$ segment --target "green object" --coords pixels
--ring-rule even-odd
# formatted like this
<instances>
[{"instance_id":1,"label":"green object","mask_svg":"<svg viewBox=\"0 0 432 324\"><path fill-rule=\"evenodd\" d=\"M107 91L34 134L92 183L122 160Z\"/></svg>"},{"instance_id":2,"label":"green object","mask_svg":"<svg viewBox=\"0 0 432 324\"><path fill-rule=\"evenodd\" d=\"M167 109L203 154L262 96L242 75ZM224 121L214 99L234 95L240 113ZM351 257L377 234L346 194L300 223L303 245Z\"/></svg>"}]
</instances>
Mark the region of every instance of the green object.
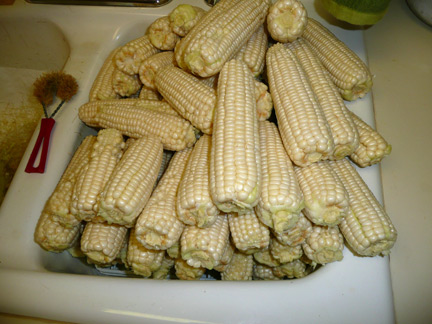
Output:
<instances>
[{"instance_id":1,"label":"green object","mask_svg":"<svg viewBox=\"0 0 432 324\"><path fill-rule=\"evenodd\" d=\"M319 0L325 9L336 18L354 25L372 25L381 20L387 11L389 4L391 0Z\"/></svg>"}]
</instances>

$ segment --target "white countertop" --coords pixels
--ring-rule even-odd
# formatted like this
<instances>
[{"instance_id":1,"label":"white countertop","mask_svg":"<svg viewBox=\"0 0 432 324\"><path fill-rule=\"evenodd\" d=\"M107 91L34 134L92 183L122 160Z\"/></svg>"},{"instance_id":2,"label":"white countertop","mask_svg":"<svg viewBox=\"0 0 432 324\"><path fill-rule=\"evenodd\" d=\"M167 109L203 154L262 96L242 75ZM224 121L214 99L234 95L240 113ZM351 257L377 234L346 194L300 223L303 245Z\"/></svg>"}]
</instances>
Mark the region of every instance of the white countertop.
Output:
<instances>
[{"instance_id":1,"label":"white countertop","mask_svg":"<svg viewBox=\"0 0 432 324\"><path fill-rule=\"evenodd\" d=\"M427 209L427 199L432 197L432 172L430 166L432 159L429 142L432 135L432 105L429 101L428 95L432 88L432 28L422 23L411 13L403 0L393 0L389 11L382 21L365 32L365 37L370 68L375 77L373 91L377 128L393 146L393 153L382 162L381 169L385 206L399 233L398 241L392 251L390 261L396 317L397 323L425 323L432 318L432 309L429 304L432 299L432 282L429 278L432 261L429 246L432 246L432 212ZM0 314L0 323L53 323L55 322Z\"/></svg>"},{"instance_id":2,"label":"white countertop","mask_svg":"<svg viewBox=\"0 0 432 324\"><path fill-rule=\"evenodd\" d=\"M373 93L377 128L393 146L392 154L381 163L382 182L385 207L398 231L398 240L391 252L390 263L397 323L430 323L432 318L432 281L430 277L432 265L432 211L429 204L432 198L432 152L431 148L432 130L432 103L430 94L432 90L432 28L416 18L403 0L393 0L388 12L381 22L365 31L365 36L370 68L375 75Z\"/></svg>"}]
</instances>

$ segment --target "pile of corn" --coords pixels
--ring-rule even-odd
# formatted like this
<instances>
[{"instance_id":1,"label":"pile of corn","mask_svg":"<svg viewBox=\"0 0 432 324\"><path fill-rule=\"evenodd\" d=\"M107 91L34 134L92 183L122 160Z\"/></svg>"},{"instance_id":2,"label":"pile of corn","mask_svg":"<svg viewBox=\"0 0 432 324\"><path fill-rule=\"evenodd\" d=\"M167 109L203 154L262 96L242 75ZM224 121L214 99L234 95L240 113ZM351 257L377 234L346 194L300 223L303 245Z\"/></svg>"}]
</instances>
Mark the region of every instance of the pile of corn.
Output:
<instances>
[{"instance_id":1,"label":"pile of corn","mask_svg":"<svg viewBox=\"0 0 432 324\"><path fill-rule=\"evenodd\" d=\"M353 164L364 167L377 163L390 152L390 146L378 133L346 108L344 101L363 97L372 87L371 75L364 63L349 49L318 22L308 17L302 4L295 0L228 0L220 2L207 12L188 5L180 5L170 15L157 19L143 36L115 49L106 60L91 89L89 102L79 108L79 117L86 125L99 129L98 134L84 139L45 206L35 232L35 240L45 250L57 252L76 247L88 261L102 267L120 262L139 276L164 279L172 271L179 279L199 279L208 270L218 271L222 280L302 278L319 265L342 260L345 242L356 254L366 256L387 255L396 241L396 231L387 214L357 172ZM276 122L269 121L274 106Z\"/></svg>"}]
</instances>

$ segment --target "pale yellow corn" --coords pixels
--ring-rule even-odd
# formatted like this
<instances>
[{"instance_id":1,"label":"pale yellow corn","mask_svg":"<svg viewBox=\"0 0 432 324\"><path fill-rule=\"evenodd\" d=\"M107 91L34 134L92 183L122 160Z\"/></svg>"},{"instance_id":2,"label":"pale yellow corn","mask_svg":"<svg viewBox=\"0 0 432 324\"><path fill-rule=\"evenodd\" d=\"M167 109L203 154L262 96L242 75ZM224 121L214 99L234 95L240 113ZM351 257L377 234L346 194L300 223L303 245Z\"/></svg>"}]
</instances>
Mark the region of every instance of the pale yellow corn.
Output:
<instances>
[{"instance_id":1,"label":"pale yellow corn","mask_svg":"<svg viewBox=\"0 0 432 324\"><path fill-rule=\"evenodd\" d=\"M270 242L269 251L273 258L277 260L282 264L283 263L288 263L293 261L302 257L303 253L302 245L291 246L280 243L277 239L273 238L272 238Z\"/></svg>"},{"instance_id":2,"label":"pale yellow corn","mask_svg":"<svg viewBox=\"0 0 432 324\"><path fill-rule=\"evenodd\" d=\"M129 234L130 232L128 231L124 240L123 239L123 244L116 258L116 260L119 264L123 264L125 267L125 268L129 269L130 266L129 266L127 258L127 253L129 245Z\"/></svg>"},{"instance_id":3,"label":"pale yellow corn","mask_svg":"<svg viewBox=\"0 0 432 324\"><path fill-rule=\"evenodd\" d=\"M262 264L256 263L255 262L253 269L253 279L256 280L280 280L280 278L276 277L273 273L273 268Z\"/></svg>"},{"instance_id":4,"label":"pale yellow corn","mask_svg":"<svg viewBox=\"0 0 432 324\"><path fill-rule=\"evenodd\" d=\"M114 223L130 227L134 226L136 219L146 204L153 190L162 161L163 153L163 146L159 139L155 137L144 137L135 140L129 146L116 166L104 189L101 193L98 200L99 206L98 211L98 215L109 223Z\"/></svg>"},{"instance_id":5,"label":"pale yellow corn","mask_svg":"<svg viewBox=\"0 0 432 324\"><path fill-rule=\"evenodd\" d=\"M282 233L278 233L274 231L272 231L275 238L281 243L285 245L296 246L302 244L310 233L312 229L312 224L302 212L299 215L298 221L294 227L287 231Z\"/></svg>"},{"instance_id":6,"label":"pale yellow corn","mask_svg":"<svg viewBox=\"0 0 432 324\"><path fill-rule=\"evenodd\" d=\"M220 212L214 203L211 197L209 185L209 161L211 145L211 137L208 135L203 135L197 142L193 149L178 190L176 203L177 207L177 216L182 222L188 225L193 225L199 227L207 227L214 223L219 216Z\"/></svg>"},{"instance_id":7,"label":"pale yellow corn","mask_svg":"<svg viewBox=\"0 0 432 324\"><path fill-rule=\"evenodd\" d=\"M199 7L194 6L187 4L180 4L169 14L170 26L173 32L182 37L184 37L198 22L205 14L206 12L205 10Z\"/></svg>"},{"instance_id":8,"label":"pale yellow corn","mask_svg":"<svg viewBox=\"0 0 432 324\"><path fill-rule=\"evenodd\" d=\"M297 278L302 278L306 276L310 273L312 269L305 263L302 260L298 259L288 263L285 263L277 267L273 268L273 273L276 277L281 278L282 278L286 277L290 279Z\"/></svg>"},{"instance_id":9,"label":"pale yellow corn","mask_svg":"<svg viewBox=\"0 0 432 324\"><path fill-rule=\"evenodd\" d=\"M214 121L210 162L210 187L213 200L217 207L224 212L246 212L252 209L258 202L261 190L261 165L258 123L256 111L256 103L254 99L254 88L252 75L244 63L237 60L232 60L226 63L219 76L217 95L217 102Z\"/></svg>"},{"instance_id":10,"label":"pale yellow corn","mask_svg":"<svg viewBox=\"0 0 432 324\"><path fill-rule=\"evenodd\" d=\"M89 259L97 264L109 264L115 260L123 246L128 231L126 227L120 225L114 224L101 223L87 222L81 237L81 250Z\"/></svg>"},{"instance_id":11,"label":"pale yellow corn","mask_svg":"<svg viewBox=\"0 0 432 324\"><path fill-rule=\"evenodd\" d=\"M145 277L150 277L152 273L161 267L165 255L165 251L150 250L144 247L141 243L136 240L135 234L135 230L131 228L131 230L127 252L127 261L129 265L132 269L135 274Z\"/></svg>"},{"instance_id":12,"label":"pale yellow corn","mask_svg":"<svg viewBox=\"0 0 432 324\"><path fill-rule=\"evenodd\" d=\"M266 265L270 267L275 267L280 265L280 263L278 259L274 258L272 254L271 253L269 248L266 248L266 249L256 252L253 254L254 258L255 261L261 264Z\"/></svg>"},{"instance_id":13,"label":"pale yellow corn","mask_svg":"<svg viewBox=\"0 0 432 324\"><path fill-rule=\"evenodd\" d=\"M179 257L181 256L180 249L180 238L179 236L179 240L176 241L171 247L167 248L166 252L169 257L173 259L181 258Z\"/></svg>"},{"instance_id":14,"label":"pale yellow corn","mask_svg":"<svg viewBox=\"0 0 432 324\"><path fill-rule=\"evenodd\" d=\"M175 152L171 151L164 150L163 152L162 159L161 167L160 167L155 185L155 187L163 175L167 168L171 159Z\"/></svg>"},{"instance_id":15,"label":"pale yellow corn","mask_svg":"<svg viewBox=\"0 0 432 324\"><path fill-rule=\"evenodd\" d=\"M159 52L159 49L153 46L148 35L145 35L133 40L122 46L114 58L115 63L117 68L125 73L132 75L138 74L139 68L143 60Z\"/></svg>"},{"instance_id":16,"label":"pale yellow corn","mask_svg":"<svg viewBox=\"0 0 432 324\"><path fill-rule=\"evenodd\" d=\"M328 161L321 161L312 164L306 167L294 167L300 187L303 193L305 204L304 214L314 223L320 225L325 225L334 226L339 224L348 211L349 202L347 193L341 181L328 163Z\"/></svg>"},{"instance_id":17,"label":"pale yellow corn","mask_svg":"<svg viewBox=\"0 0 432 324\"><path fill-rule=\"evenodd\" d=\"M238 251L235 251L230 262L225 269L221 274L221 279L225 281L241 281L239 280L245 281L252 280L254 262L252 254L245 254Z\"/></svg>"},{"instance_id":18,"label":"pale yellow corn","mask_svg":"<svg viewBox=\"0 0 432 324\"><path fill-rule=\"evenodd\" d=\"M302 36L308 22L308 15L306 9L300 1L296 0L277 0L270 6L268 15L267 16L267 28L271 36L275 41L284 43L293 41Z\"/></svg>"},{"instance_id":19,"label":"pale yellow corn","mask_svg":"<svg viewBox=\"0 0 432 324\"><path fill-rule=\"evenodd\" d=\"M333 81L339 89L342 96L345 100L353 100L364 97L370 90L372 86L372 76L366 64L349 48L330 31L319 22L312 18L309 18L306 28L303 34L303 38L307 40L310 44L325 67L329 71Z\"/></svg>"},{"instance_id":20,"label":"pale yellow corn","mask_svg":"<svg viewBox=\"0 0 432 324\"><path fill-rule=\"evenodd\" d=\"M382 135L375 130L365 122L359 117L352 112L352 117L355 125L359 133L360 143L354 152L350 155L350 159L354 162L361 167L366 167L381 162L382 159L391 153L392 148L390 144L384 139Z\"/></svg>"},{"instance_id":21,"label":"pale yellow corn","mask_svg":"<svg viewBox=\"0 0 432 324\"><path fill-rule=\"evenodd\" d=\"M115 99L120 97L115 91L112 84L113 74L116 68L116 65L114 61L114 58L121 47L113 49L105 60L96 77L93 83L89 93L89 101L111 99Z\"/></svg>"},{"instance_id":22,"label":"pale yellow corn","mask_svg":"<svg viewBox=\"0 0 432 324\"><path fill-rule=\"evenodd\" d=\"M257 113L257 117L259 121L263 121L269 119L273 110L273 101L270 93L269 93L267 85L255 79L254 78L255 90L256 107Z\"/></svg>"},{"instance_id":23,"label":"pale yellow corn","mask_svg":"<svg viewBox=\"0 0 432 324\"><path fill-rule=\"evenodd\" d=\"M342 235L337 226L330 227L326 226L320 226L314 225L310 234L306 240L302 245L305 255L311 260L313 265L318 264L326 264L331 262L340 261L343 259L344 240Z\"/></svg>"},{"instance_id":24,"label":"pale yellow corn","mask_svg":"<svg viewBox=\"0 0 432 324\"><path fill-rule=\"evenodd\" d=\"M174 50L176 43L181 39L177 34L172 31L170 19L168 16L164 16L155 20L149 27L147 31L148 36L151 43L155 47L160 50L167 51Z\"/></svg>"},{"instance_id":25,"label":"pale yellow corn","mask_svg":"<svg viewBox=\"0 0 432 324\"><path fill-rule=\"evenodd\" d=\"M118 69L115 69L113 73L112 80L112 86L114 90L119 96L124 97L128 97L133 95L137 93L140 89L142 85L138 76L136 75L129 75Z\"/></svg>"},{"instance_id":26,"label":"pale yellow corn","mask_svg":"<svg viewBox=\"0 0 432 324\"><path fill-rule=\"evenodd\" d=\"M175 269L175 274L179 279L184 280L199 280L204 274L206 270L204 267L198 267L198 268L190 266L186 261L180 258L176 258L175 261L174 265Z\"/></svg>"},{"instance_id":27,"label":"pale yellow corn","mask_svg":"<svg viewBox=\"0 0 432 324\"><path fill-rule=\"evenodd\" d=\"M256 214L263 223L272 228L277 232L283 232L288 230L294 226L298 220L298 215L304 206L303 194L300 189L294 170L294 168L284 148L276 125L267 121L259 122L259 135L261 154L262 178L262 189L258 204L255 208Z\"/></svg>"},{"instance_id":28,"label":"pale yellow corn","mask_svg":"<svg viewBox=\"0 0 432 324\"><path fill-rule=\"evenodd\" d=\"M227 266L230 262L233 256L235 249L235 247L231 240L229 240L228 244L227 244L222 256L218 263L219 264L214 267L214 270L221 272L223 272L226 268Z\"/></svg>"},{"instance_id":29,"label":"pale yellow corn","mask_svg":"<svg viewBox=\"0 0 432 324\"><path fill-rule=\"evenodd\" d=\"M199 81L196 77L176 67L173 66L164 68L158 71L155 78L155 84L158 91L164 98L181 116L189 121L193 125L204 133L211 134L213 129L213 118L216 101L215 90Z\"/></svg>"},{"instance_id":30,"label":"pale yellow corn","mask_svg":"<svg viewBox=\"0 0 432 324\"><path fill-rule=\"evenodd\" d=\"M174 54L173 51L165 51L151 56L143 61L140 66L139 71L139 77L143 85L150 89L155 90L157 89L155 83L155 77L158 71L168 66L174 66L175 64Z\"/></svg>"},{"instance_id":31,"label":"pale yellow corn","mask_svg":"<svg viewBox=\"0 0 432 324\"><path fill-rule=\"evenodd\" d=\"M263 72L265 63L265 56L268 46L268 37L263 25L262 23L251 36L247 42L242 46L237 54L236 53L235 59L241 60L246 63L249 68L254 76L257 77Z\"/></svg>"},{"instance_id":32,"label":"pale yellow corn","mask_svg":"<svg viewBox=\"0 0 432 324\"><path fill-rule=\"evenodd\" d=\"M123 134L130 137L137 138L144 136L154 136L159 137L165 149L177 151L183 150L184 148L193 146L196 140L194 127L187 121L181 117L165 102L161 101L137 99L119 99L115 100L109 100L97 101L84 104L79 109L79 118L89 126L105 128L114 128L118 130Z\"/></svg>"},{"instance_id":33,"label":"pale yellow corn","mask_svg":"<svg viewBox=\"0 0 432 324\"><path fill-rule=\"evenodd\" d=\"M139 95L139 99L152 100L157 100L157 101L161 100L161 97L159 93L155 90L153 90L144 86L143 86L140 91Z\"/></svg>"},{"instance_id":34,"label":"pale yellow corn","mask_svg":"<svg viewBox=\"0 0 432 324\"><path fill-rule=\"evenodd\" d=\"M104 129L99 131L91 155L89 163L83 169L78 177L73 190L71 205L71 212L79 219L89 221L97 215L98 209L97 198L104 188L115 167L121 158L125 144L121 133L114 129Z\"/></svg>"},{"instance_id":35,"label":"pale yellow corn","mask_svg":"<svg viewBox=\"0 0 432 324\"><path fill-rule=\"evenodd\" d=\"M160 280L167 279L171 270L174 266L175 261L174 260L174 259L165 254L163 260L162 258L161 266L156 270L152 272L152 274L151 278L154 279Z\"/></svg>"},{"instance_id":36,"label":"pale yellow corn","mask_svg":"<svg viewBox=\"0 0 432 324\"><path fill-rule=\"evenodd\" d=\"M226 62L233 58L238 51L249 39L258 27L264 22L269 6L270 1L266 0L234 1L230 0L222 0L208 11L209 12L196 24L192 31L188 33L176 49L176 59L180 67L202 77L210 76L218 73Z\"/></svg>"},{"instance_id":37,"label":"pale yellow corn","mask_svg":"<svg viewBox=\"0 0 432 324\"><path fill-rule=\"evenodd\" d=\"M74 226L70 227L66 227L57 221L53 215L43 211L40 216L34 233L34 241L38 244L44 249L48 251L55 252L61 252L74 246L79 237L82 225L79 223Z\"/></svg>"},{"instance_id":38,"label":"pale yellow corn","mask_svg":"<svg viewBox=\"0 0 432 324\"><path fill-rule=\"evenodd\" d=\"M168 167L153 193L144 209L138 218L135 228L137 240L150 249L165 250L175 244L179 239L183 231L185 225L178 219L176 211L176 198L178 187L192 150L191 148L176 153L171 160Z\"/></svg>"},{"instance_id":39,"label":"pale yellow corn","mask_svg":"<svg viewBox=\"0 0 432 324\"><path fill-rule=\"evenodd\" d=\"M203 267L210 270L217 266L223 255L229 242L229 230L228 219L226 215L219 215L215 222L210 226L206 228L199 228L195 226L186 226L181 237L180 245L181 247L181 257L190 265L194 267Z\"/></svg>"},{"instance_id":40,"label":"pale yellow corn","mask_svg":"<svg viewBox=\"0 0 432 324\"><path fill-rule=\"evenodd\" d=\"M44 206L43 213L49 213L53 219L57 221L64 226L73 228L81 222L71 211L70 207L74 186L77 180L79 174L83 167L89 163L94 144L96 141L96 136L87 136L82 142L74 154L56 187Z\"/></svg>"},{"instance_id":41,"label":"pale yellow corn","mask_svg":"<svg viewBox=\"0 0 432 324\"><path fill-rule=\"evenodd\" d=\"M397 238L397 232L389 217L383 207L378 201L361 177L353 165L346 159L336 161L331 161L330 164L343 183L348 193L350 207L348 213L339 225L339 227L346 241L352 248L356 252L361 255L368 256L373 256L381 254L385 255L389 254Z\"/></svg>"},{"instance_id":42,"label":"pale yellow corn","mask_svg":"<svg viewBox=\"0 0 432 324\"><path fill-rule=\"evenodd\" d=\"M268 247L270 239L270 232L268 227L259 220L254 211L253 211L240 215L238 214L231 214L228 216L231 235L234 243L237 249L245 253L249 254L257 252L257 251Z\"/></svg>"},{"instance_id":43,"label":"pale yellow corn","mask_svg":"<svg viewBox=\"0 0 432 324\"><path fill-rule=\"evenodd\" d=\"M299 39L286 45L290 49L295 53L307 75L313 90L322 108L331 131L335 146L334 152L332 158L336 159L340 159L351 154L359 146L359 134L349 111L346 106L337 88L331 79L330 75L321 63L318 57L308 43L303 39Z\"/></svg>"},{"instance_id":44,"label":"pale yellow corn","mask_svg":"<svg viewBox=\"0 0 432 324\"><path fill-rule=\"evenodd\" d=\"M267 71L269 83L278 122L279 130L286 150L291 159L296 165L305 166L320 160L329 158L333 154L334 144L330 129L321 107L316 98L305 72L293 52L285 47L282 43L274 44L268 51L266 56L267 64Z\"/></svg>"}]
</instances>

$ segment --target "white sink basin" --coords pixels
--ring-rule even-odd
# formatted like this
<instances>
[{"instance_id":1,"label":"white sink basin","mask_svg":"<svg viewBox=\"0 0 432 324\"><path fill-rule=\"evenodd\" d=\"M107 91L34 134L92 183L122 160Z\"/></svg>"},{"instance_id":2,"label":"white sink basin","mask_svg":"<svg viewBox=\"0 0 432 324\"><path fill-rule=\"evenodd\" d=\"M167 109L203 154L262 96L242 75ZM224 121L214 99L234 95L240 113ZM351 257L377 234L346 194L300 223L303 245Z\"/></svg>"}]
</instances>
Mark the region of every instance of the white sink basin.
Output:
<instances>
[{"instance_id":1,"label":"white sink basin","mask_svg":"<svg viewBox=\"0 0 432 324\"><path fill-rule=\"evenodd\" d=\"M345 248L343 261L323 267L306 278L276 282L232 282L210 281L189 282L175 281L156 281L137 278L124 278L100 276L95 269L71 257L68 253L56 254L45 252L33 240L33 232L43 206L57 183L67 163L81 139L93 131L81 123L77 116L78 107L87 101L89 89L104 59L112 49L142 35L149 24L158 16L165 15L181 3L195 4L207 8L203 0L192 1L174 0L165 6L157 8L133 8L44 5L29 4L19 0L14 5L0 9L0 23L9 27L14 26L30 34L37 30L29 51L43 53L39 58L33 56L26 69L42 66L41 70L62 68L76 78L80 87L79 92L56 117L57 123L53 135L45 174L26 174L24 168L37 135L34 136L13 181L0 211L0 312L10 313L73 322L98 323L171 323L284 323L289 322L312 323L394 323L394 317L388 257L365 258L355 257ZM348 31L332 26L332 30L365 60L366 56L361 31ZM370 95L348 106L372 125L374 118L372 99ZM377 197L381 200L381 188L378 167L372 167L360 172ZM320 20L311 1L305 1L310 15ZM10 57L22 64L26 63L27 56L20 57L12 53ZM0 69L8 65L12 60L0 60ZM53 59L44 59L54 52ZM17 46L17 54L23 47Z\"/></svg>"}]
</instances>

